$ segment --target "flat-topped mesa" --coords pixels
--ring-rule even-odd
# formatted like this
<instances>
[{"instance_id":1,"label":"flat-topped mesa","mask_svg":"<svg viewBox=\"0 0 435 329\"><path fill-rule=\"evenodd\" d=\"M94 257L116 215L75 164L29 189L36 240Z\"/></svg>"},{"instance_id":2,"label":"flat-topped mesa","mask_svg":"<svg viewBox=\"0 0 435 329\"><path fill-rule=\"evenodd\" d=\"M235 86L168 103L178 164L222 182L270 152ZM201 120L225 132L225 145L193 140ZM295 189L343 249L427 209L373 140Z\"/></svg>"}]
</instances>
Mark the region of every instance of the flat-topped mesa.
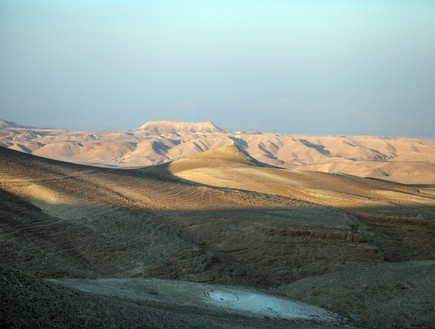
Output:
<instances>
[{"instance_id":1,"label":"flat-topped mesa","mask_svg":"<svg viewBox=\"0 0 435 329\"><path fill-rule=\"evenodd\" d=\"M223 133L227 132L227 131L218 127L211 122L202 122L194 123L188 122L166 121L149 121L142 125L136 130L140 130L152 133L169 134L192 133L199 133L203 134L216 133Z\"/></svg>"}]
</instances>

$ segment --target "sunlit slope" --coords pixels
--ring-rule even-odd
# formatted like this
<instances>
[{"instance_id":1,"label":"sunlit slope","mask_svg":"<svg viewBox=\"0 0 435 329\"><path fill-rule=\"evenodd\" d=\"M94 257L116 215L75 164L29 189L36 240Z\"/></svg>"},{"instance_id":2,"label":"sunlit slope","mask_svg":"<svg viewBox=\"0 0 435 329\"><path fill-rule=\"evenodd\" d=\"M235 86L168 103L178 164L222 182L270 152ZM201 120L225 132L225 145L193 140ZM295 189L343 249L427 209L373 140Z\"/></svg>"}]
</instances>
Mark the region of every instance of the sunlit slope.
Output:
<instances>
[{"instance_id":1,"label":"sunlit slope","mask_svg":"<svg viewBox=\"0 0 435 329\"><path fill-rule=\"evenodd\" d=\"M377 263L386 260L426 259L435 256L431 241L433 234L433 195L430 189L418 189L333 175L289 173L284 170L265 167L237 148L230 147L164 166L138 170L112 170L62 163L0 148L0 185L2 196L1 219L1 258L3 264L40 276L53 277L155 277L259 286L270 286L359 264ZM350 205L361 198L362 204Z\"/></svg>"},{"instance_id":2,"label":"sunlit slope","mask_svg":"<svg viewBox=\"0 0 435 329\"><path fill-rule=\"evenodd\" d=\"M166 169L176 176L182 179L208 185L242 190L287 197L337 209L343 209L357 220L357 231L361 232L361 226L371 232L367 235L363 234L365 239L375 244L381 243L388 259L404 260L413 255L413 248L417 247L427 255L434 255L432 243L435 233L435 190L430 186L414 186L378 181L340 174L330 174L318 172L298 172L255 165L250 162L251 158L235 146L229 146L198 155L189 159L178 160L167 165ZM325 223L325 219L322 215L311 217L311 223ZM227 154L216 161L216 154Z\"/></svg>"},{"instance_id":3,"label":"sunlit slope","mask_svg":"<svg viewBox=\"0 0 435 329\"><path fill-rule=\"evenodd\" d=\"M147 122L136 129L125 131L69 131L53 129L25 127L0 119L0 146L39 156L65 161L112 168L133 168L165 163L182 158L187 158L197 154L223 146L236 145L258 161L287 169L319 171L333 173L343 173L361 177L370 177L411 184L435 184L435 141L431 139L373 136L315 136L252 132L231 132L220 128L209 122L200 122L196 123L168 121Z\"/></svg>"},{"instance_id":4,"label":"sunlit slope","mask_svg":"<svg viewBox=\"0 0 435 329\"><path fill-rule=\"evenodd\" d=\"M319 204L353 208L371 206L384 206L396 203L405 203L411 205L433 205L434 189L403 185L365 179L349 175L305 171L301 172L275 168L261 163L255 160L248 154L235 145L231 145L202 153L190 158L177 160L163 167L176 176L191 181L214 186L233 188L295 198Z\"/></svg>"}]
</instances>

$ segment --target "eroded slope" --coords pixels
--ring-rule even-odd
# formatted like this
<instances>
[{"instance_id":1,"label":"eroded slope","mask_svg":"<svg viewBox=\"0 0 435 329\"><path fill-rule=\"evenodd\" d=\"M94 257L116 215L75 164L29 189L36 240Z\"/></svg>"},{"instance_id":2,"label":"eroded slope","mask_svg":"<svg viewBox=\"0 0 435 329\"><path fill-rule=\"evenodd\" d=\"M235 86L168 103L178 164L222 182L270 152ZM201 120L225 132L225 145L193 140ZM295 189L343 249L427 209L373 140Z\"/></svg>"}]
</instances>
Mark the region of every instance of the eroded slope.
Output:
<instances>
[{"instance_id":1,"label":"eroded slope","mask_svg":"<svg viewBox=\"0 0 435 329\"><path fill-rule=\"evenodd\" d=\"M1 199L0 254L3 265L41 277L50 278L164 278L255 287L266 289L297 282L302 279L345 271L357 266L370 267L379 264L415 260L434 259L434 190L428 187L403 185L357 178L352 176L317 173L298 173L263 165L235 146L230 146L181 161L140 170L116 170L74 165L36 157L0 147L0 185ZM337 303L332 309L347 313ZM349 286L345 293L352 294L354 289Z\"/></svg>"},{"instance_id":2,"label":"eroded slope","mask_svg":"<svg viewBox=\"0 0 435 329\"><path fill-rule=\"evenodd\" d=\"M23 127L13 123L0 120L0 145L23 152L64 161L107 167L117 167L128 168L153 165L187 157L222 146L235 145L241 148L257 160L270 165L292 169L328 172L338 172L363 177L372 177L405 183L422 184L435 184L435 141L430 139L407 138L402 137L358 136L312 136L251 132L241 132L233 133L217 127L211 122L192 123L168 121L148 122L136 129L125 131L68 131L57 129L47 129Z\"/></svg>"}]
</instances>

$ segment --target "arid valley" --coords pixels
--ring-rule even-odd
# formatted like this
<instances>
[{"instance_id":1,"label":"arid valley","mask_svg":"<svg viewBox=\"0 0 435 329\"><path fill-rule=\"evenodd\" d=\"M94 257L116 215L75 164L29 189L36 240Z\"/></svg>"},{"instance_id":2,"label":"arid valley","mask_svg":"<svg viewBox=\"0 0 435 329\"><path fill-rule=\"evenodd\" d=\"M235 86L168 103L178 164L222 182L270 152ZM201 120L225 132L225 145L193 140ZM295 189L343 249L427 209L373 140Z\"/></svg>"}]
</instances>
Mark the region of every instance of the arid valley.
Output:
<instances>
[{"instance_id":1,"label":"arid valley","mask_svg":"<svg viewBox=\"0 0 435 329\"><path fill-rule=\"evenodd\" d=\"M210 123L191 124L168 122L149 123L136 130L121 132L80 132L23 127L3 120L0 132L0 208L1 280L0 323L3 328L397 328L434 328L435 299L435 142L431 140L393 137L295 136L266 133L231 133Z\"/></svg>"}]
</instances>

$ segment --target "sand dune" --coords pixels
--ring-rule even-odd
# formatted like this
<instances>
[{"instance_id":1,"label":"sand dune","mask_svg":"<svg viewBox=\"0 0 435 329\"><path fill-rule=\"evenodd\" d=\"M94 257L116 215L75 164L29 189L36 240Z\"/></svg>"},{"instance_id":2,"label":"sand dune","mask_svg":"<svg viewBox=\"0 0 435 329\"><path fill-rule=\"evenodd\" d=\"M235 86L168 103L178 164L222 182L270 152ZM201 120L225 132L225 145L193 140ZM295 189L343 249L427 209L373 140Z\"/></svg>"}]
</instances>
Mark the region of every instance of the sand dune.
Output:
<instances>
[{"instance_id":1,"label":"sand dune","mask_svg":"<svg viewBox=\"0 0 435 329\"><path fill-rule=\"evenodd\" d=\"M435 141L430 139L395 137L357 136L308 136L253 132L247 133L243 132L233 133L218 127L210 122L192 123L168 121L148 122L134 130L110 132L92 131L69 131L54 129L26 128L0 119L0 145L23 152L63 161L114 168L126 168L141 167L169 162L176 159L188 157L215 148L228 145L236 145L258 161L271 165L294 170L315 171L350 174L361 177L370 177L410 184L435 184Z\"/></svg>"}]
</instances>

